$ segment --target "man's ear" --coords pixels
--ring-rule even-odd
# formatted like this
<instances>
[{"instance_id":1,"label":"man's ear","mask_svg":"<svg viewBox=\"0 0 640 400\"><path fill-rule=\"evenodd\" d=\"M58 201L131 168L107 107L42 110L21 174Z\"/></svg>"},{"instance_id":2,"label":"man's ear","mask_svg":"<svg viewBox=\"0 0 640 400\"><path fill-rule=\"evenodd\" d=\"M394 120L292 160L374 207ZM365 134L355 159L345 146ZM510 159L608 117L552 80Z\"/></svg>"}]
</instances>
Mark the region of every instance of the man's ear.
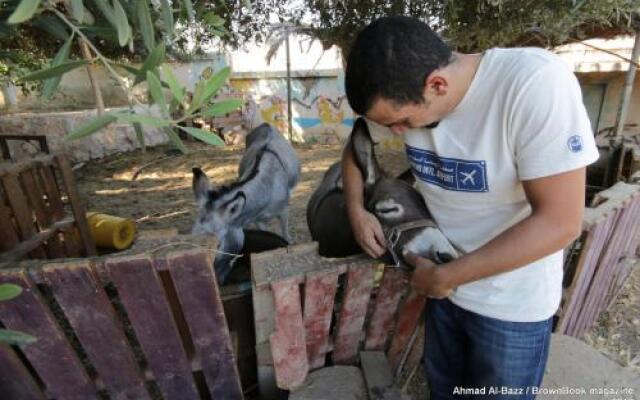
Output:
<instances>
[{"instance_id":1,"label":"man's ear","mask_svg":"<svg viewBox=\"0 0 640 400\"><path fill-rule=\"evenodd\" d=\"M448 91L448 82L446 78L440 74L437 74L437 69L425 79L425 84L424 93L426 98L433 96L438 96L446 94Z\"/></svg>"},{"instance_id":2,"label":"man's ear","mask_svg":"<svg viewBox=\"0 0 640 400\"><path fill-rule=\"evenodd\" d=\"M244 208L246 202L246 198L244 192L239 192L233 199L224 205L225 215L225 220L228 221L234 220L236 218L241 214Z\"/></svg>"},{"instance_id":3,"label":"man's ear","mask_svg":"<svg viewBox=\"0 0 640 400\"><path fill-rule=\"evenodd\" d=\"M208 193L212 188L209 180L205 173L199 168L196 167L192 169L193 174L192 185L193 190L196 200L200 201L207 198Z\"/></svg>"}]
</instances>

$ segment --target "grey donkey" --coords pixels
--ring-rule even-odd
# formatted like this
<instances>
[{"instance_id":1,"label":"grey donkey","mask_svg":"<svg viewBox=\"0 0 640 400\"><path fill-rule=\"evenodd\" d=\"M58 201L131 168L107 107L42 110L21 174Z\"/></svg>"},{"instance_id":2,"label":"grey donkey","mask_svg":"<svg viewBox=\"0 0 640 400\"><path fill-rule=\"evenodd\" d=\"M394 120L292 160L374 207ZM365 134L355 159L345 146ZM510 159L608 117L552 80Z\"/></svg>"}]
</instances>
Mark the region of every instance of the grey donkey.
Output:
<instances>
[{"instance_id":1,"label":"grey donkey","mask_svg":"<svg viewBox=\"0 0 640 400\"><path fill-rule=\"evenodd\" d=\"M261 225L274 218L279 220L283 237L291 243L288 227L288 208L291 194L299 179L300 173L300 162L293 148L274 127L265 123L252 130L246 137L246 149L240 162L238 180L226 186L217 186L211 183L202 170L198 168L193 168L193 189L198 205L198 213L191 233L198 234L213 234L219 239L219 251L216 255L214 265L219 284L223 284L232 269L236 254L241 252L244 241L243 227L253 224Z\"/></svg>"},{"instance_id":2,"label":"grey donkey","mask_svg":"<svg viewBox=\"0 0 640 400\"><path fill-rule=\"evenodd\" d=\"M364 118L359 118L355 123L351 135L351 147L346 151L352 151L357 165L362 174L365 190L364 196L365 208L376 216L383 228L387 241L387 252L381 260L389 264L403 265L402 254L403 250L409 250L440 263L449 261L459 254L437 227L430 214L422 196L413 186L413 177L409 170L397 178L390 178L379 165L375 155L374 144ZM330 167L319 186L312 195L307 206L307 222L313 240L318 242L320 254L327 257L342 257L362 252L355 239L347 216L345 199L342 187L342 173L339 161Z\"/></svg>"}]
</instances>

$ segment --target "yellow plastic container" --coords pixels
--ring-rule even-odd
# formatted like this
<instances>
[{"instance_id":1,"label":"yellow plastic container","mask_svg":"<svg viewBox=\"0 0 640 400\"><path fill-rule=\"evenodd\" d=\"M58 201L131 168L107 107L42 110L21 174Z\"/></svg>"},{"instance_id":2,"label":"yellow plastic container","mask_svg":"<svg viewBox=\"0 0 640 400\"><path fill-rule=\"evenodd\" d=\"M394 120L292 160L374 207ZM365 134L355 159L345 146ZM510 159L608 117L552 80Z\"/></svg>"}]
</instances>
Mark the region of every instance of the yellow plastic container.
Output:
<instances>
[{"instance_id":1,"label":"yellow plastic container","mask_svg":"<svg viewBox=\"0 0 640 400\"><path fill-rule=\"evenodd\" d=\"M120 250L128 248L133 242L136 230L135 224L133 220L95 212L88 212L87 218L90 229L91 235L97 247L110 248Z\"/></svg>"}]
</instances>

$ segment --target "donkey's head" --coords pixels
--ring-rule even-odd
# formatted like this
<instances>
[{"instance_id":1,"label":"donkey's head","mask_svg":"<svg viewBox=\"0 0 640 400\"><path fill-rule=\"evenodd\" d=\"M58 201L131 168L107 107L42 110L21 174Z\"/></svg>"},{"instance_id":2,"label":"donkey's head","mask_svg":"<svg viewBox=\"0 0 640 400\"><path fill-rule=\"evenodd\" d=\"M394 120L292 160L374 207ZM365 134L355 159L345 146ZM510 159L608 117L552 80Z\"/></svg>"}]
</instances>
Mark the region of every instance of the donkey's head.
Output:
<instances>
[{"instance_id":1,"label":"donkey's head","mask_svg":"<svg viewBox=\"0 0 640 400\"><path fill-rule=\"evenodd\" d=\"M192 186L198 206L197 216L192 229L192 233L197 234L212 234L220 238L224 237L229 229L237 228L241 227L240 217L246 202L246 195L242 190L238 190L237 185L233 184L228 186L217 186L211 183L203 171L199 168L193 168L193 175Z\"/></svg>"},{"instance_id":2,"label":"donkey's head","mask_svg":"<svg viewBox=\"0 0 640 400\"><path fill-rule=\"evenodd\" d=\"M403 174L403 179L388 177L378 164L375 153L375 146L365 121L361 118L356 121L351 136L352 149L355 160L362 174L365 190L365 208L377 217L381 224L388 240L394 243L388 243L388 250L398 258L404 248L433 259L438 262L446 261L456 256L455 250L434 223L422 196L412 185L412 174ZM416 225L415 221L424 221Z\"/></svg>"}]
</instances>

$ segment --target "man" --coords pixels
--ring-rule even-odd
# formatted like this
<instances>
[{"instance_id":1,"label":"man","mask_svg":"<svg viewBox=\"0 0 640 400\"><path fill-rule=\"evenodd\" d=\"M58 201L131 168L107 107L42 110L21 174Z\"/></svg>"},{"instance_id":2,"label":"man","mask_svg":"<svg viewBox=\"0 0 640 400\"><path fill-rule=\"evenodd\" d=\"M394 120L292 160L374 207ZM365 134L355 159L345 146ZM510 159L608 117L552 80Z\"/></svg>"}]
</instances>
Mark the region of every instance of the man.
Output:
<instances>
[{"instance_id":1,"label":"man","mask_svg":"<svg viewBox=\"0 0 640 400\"><path fill-rule=\"evenodd\" d=\"M416 184L438 225L451 242L461 250L462 257L440 266L414 254L405 254L405 260L416 267L410 284L427 297L425 363L432 399L446 399L461 394L479 394L499 398L533 398L532 391L540 385L547 360L552 320L561 298L562 251L581 231L585 186L585 167L599 157L575 75L553 54L541 49L492 49L478 55L453 52L427 25L410 17L389 17L373 22L358 35L348 57L345 78L347 97L354 111L404 137L407 157L416 178ZM357 240L365 251L376 258L385 252L385 240L379 222L363 208L363 182L349 150L343 154L344 184L348 213Z\"/></svg>"}]
</instances>

